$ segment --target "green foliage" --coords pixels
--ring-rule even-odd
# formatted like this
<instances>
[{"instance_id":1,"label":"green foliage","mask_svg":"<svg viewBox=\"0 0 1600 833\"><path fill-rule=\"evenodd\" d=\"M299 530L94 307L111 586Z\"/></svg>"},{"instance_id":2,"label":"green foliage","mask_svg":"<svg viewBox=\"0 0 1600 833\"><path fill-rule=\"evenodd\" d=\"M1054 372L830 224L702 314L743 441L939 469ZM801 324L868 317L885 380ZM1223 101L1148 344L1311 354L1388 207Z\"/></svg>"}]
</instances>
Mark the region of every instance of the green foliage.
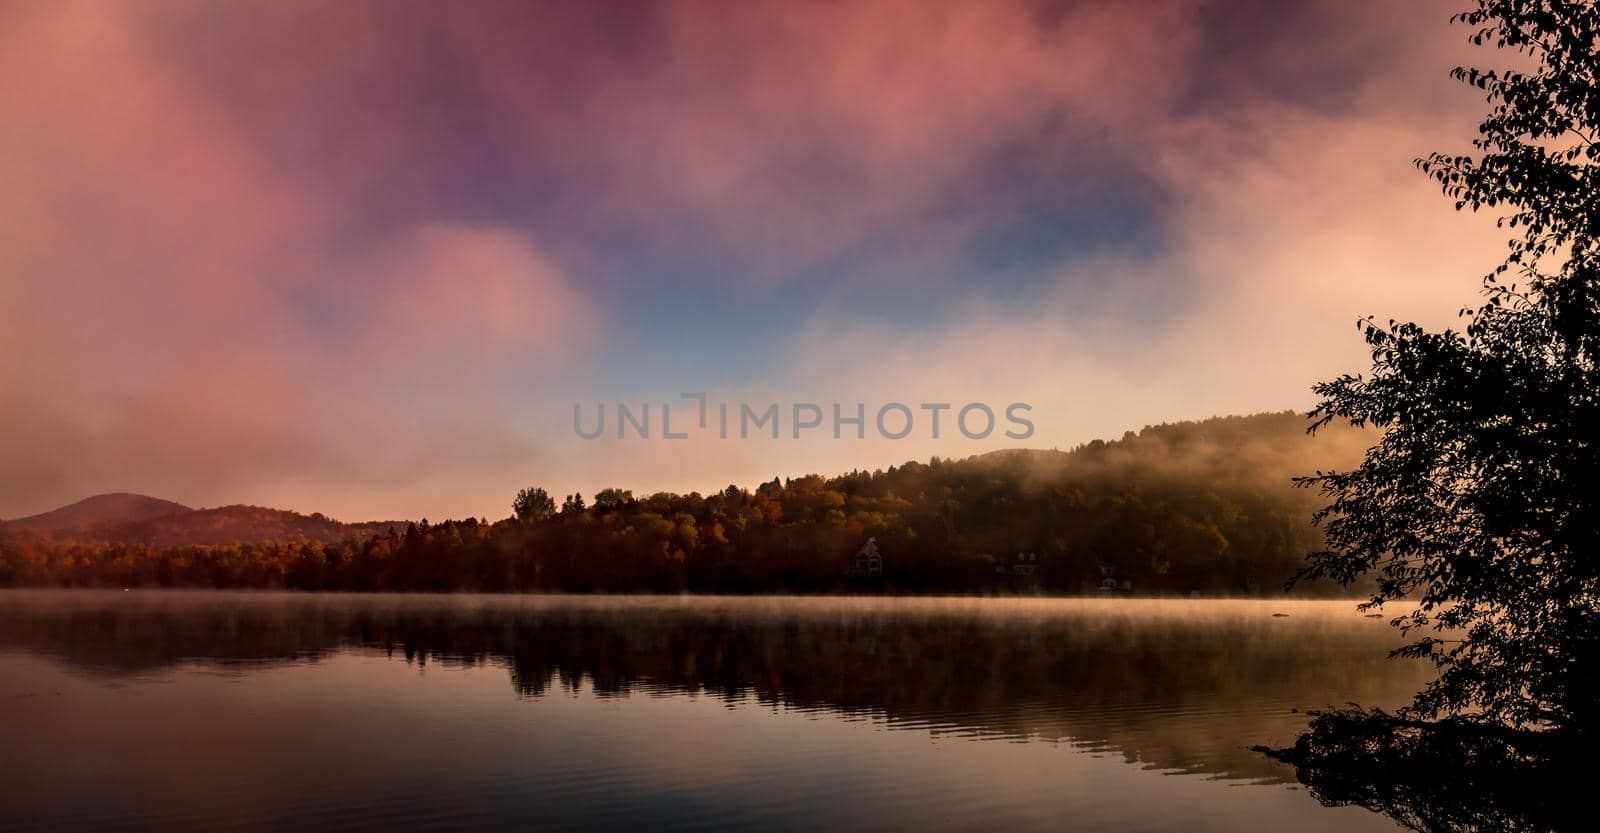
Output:
<instances>
[{"instance_id":1,"label":"green foliage","mask_svg":"<svg viewBox=\"0 0 1600 833\"><path fill-rule=\"evenodd\" d=\"M660 493L637 499L629 490L603 489L588 508L579 495L568 496L559 514L532 489L518 496L519 517L490 525L473 519L429 525L426 521L335 544L291 542L164 548L125 544L54 543L15 536L0 543L0 583L119 586L197 586L364 590L808 592L1099 592L1104 563L1139 593L1234 595L1270 592L1280 587L1319 540L1309 521L1315 496L1289 488L1289 477L1319 451L1329 463L1354 458L1371 438L1361 432L1344 431L1345 441L1306 438L1303 417L1285 413L1151 427L1113 443L1095 442L1070 452L1014 451L934 464L911 462L882 471L771 480L753 492L734 486L707 496ZM884 556L884 575L868 579L850 576L851 558L870 536ZM1008 569L1018 552L1037 553L1037 572L1019 577Z\"/></svg>"},{"instance_id":2,"label":"green foliage","mask_svg":"<svg viewBox=\"0 0 1600 833\"><path fill-rule=\"evenodd\" d=\"M1600 652L1597 540L1600 535L1600 379L1595 362L1600 343L1600 170L1600 9L1593 4L1548 0L1481 0L1458 20L1474 28L1472 41L1514 51L1523 70L1457 69L1454 76L1484 92L1492 106L1469 156L1432 155L1418 163L1461 208L1504 210L1503 226L1519 230L1505 262L1485 280L1485 303L1463 312L1464 331L1429 332L1411 323L1362 324L1373 362L1370 375L1347 375L1316 387L1323 400L1312 414L1320 427L1336 419L1385 432L1358 468L1305 478L1332 500L1323 513L1329 548L1313 555L1307 575L1347 582L1375 576L1372 604L1414 597L1420 606L1395 622L1417 637L1404 652L1432 658L1441 675L1414 703L1420 715L1471 714L1478 719L1561 727L1594 726L1600 711L1600 678L1591 674Z\"/></svg>"}]
</instances>

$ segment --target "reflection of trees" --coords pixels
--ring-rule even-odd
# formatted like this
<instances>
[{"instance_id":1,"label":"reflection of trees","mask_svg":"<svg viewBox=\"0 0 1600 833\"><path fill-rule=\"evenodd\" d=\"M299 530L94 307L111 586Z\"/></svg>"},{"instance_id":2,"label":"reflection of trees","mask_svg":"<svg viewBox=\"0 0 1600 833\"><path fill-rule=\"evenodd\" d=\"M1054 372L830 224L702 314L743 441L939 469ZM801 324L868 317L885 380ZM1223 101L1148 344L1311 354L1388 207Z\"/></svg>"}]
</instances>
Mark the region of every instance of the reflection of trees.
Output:
<instances>
[{"instance_id":1,"label":"reflection of trees","mask_svg":"<svg viewBox=\"0 0 1600 833\"><path fill-rule=\"evenodd\" d=\"M1263 750L1269 756L1295 765L1297 776L1320 802L1332 806L1356 805L1387 814L1409 829L1431 833L1551 833L1594 829L1579 781L1592 766L1577 744L1564 742L1554 735L1503 729L1454 719L1431 723L1402 719L1382 712L1351 709L1319 714L1291 749Z\"/></svg>"},{"instance_id":2,"label":"reflection of trees","mask_svg":"<svg viewBox=\"0 0 1600 833\"><path fill-rule=\"evenodd\" d=\"M414 662L450 665L502 664L520 695L539 698L554 685L576 690L586 681L599 696L621 696L638 689L707 695L872 717L899 727L1060 740L1111 750L1152 766L1256 778L1283 778L1283 768L1248 751L1250 743L1292 733L1300 725L1289 709L1354 698L1394 701L1412 690L1411 668L1382 660L1389 633L1380 623L1322 616L1273 619L1268 608L1211 603L1173 608L1127 602L1084 606L997 602L978 605L817 599L778 603L749 600L545 600L295 596L158 596L111 594L76 603L36 595L37 602L0 606L0 645L53 655L100 673L117 674L163 668L184 661L231 663L315 658L349 647L382 650Z\"/></svg>"}]
</instances>

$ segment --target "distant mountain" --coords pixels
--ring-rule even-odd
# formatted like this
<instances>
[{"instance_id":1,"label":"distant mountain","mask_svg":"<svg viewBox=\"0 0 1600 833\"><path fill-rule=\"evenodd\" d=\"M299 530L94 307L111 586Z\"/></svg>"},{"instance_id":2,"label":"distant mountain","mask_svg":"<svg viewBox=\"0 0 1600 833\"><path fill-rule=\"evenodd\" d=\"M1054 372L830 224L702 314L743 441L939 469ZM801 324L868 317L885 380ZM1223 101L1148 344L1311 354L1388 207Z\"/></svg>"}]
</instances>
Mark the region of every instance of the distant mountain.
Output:
<instances>
[{"instance_id":1,"label":"distant mountain","mask_svg":"<svg viewBox=\"0 0 1600 833\"><path fill-rule=\"evenodd\" d=\"M193 511L188 507L175 502L132 493L109 493L90 497L57 509L7 522L8 528L43 533L67 532L104 524L135 523L177 513Z\"/></svg>"},{"instance_id":2,"label":"distant mountain","mask_svg":"<svg viewBox=\"0 0 1600 833\"><path fill-rule=\"evenodd\" d=\"M343 523L317 513L306 515L286 510L240 505L195 510L178 503L135 494L121 493L95 496L56 510L5 523L6 533L59 542L107 542L151 545L158 547L231 544L266 541L331 543L348 539L366 539L393 527L404 528L406 521Z\"/></svg>"},{"instance_id":3,"label":"distant mountain","mask_svg":"<svg viewBox=\"0 0 1600 833\"><path fill-rule=\"evenodd\" d=\"M391 527L405 528L405 521L343 523L317 513L305 515L291 511L244 505L233 505L217 508L196 510L138 521L96 527L89 531L95 540L150 544L159 547L199 545L221 545L261 541L330 543L352 538L365 539L380 534Z\"/></svg>"}]
</instances>

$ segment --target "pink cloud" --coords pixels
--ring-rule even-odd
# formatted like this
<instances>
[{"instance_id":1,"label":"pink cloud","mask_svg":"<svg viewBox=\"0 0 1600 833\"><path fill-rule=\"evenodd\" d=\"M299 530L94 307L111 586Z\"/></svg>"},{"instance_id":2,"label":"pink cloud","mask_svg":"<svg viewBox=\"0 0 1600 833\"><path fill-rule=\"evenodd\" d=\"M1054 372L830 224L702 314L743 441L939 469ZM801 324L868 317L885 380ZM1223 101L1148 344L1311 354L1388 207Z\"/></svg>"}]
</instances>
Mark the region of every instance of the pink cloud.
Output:
<instances>
[{"instance_id":1,"label":"pink cloud","mask_svg":"<svg viewBox=\"0 0 1600 833\"><path fill-rule=\"evenodd\" d=\"M590 446L571 440L564 407L580 384L561 370L591 348L608 312L578 278L599 237L690 253L753 285L837 266L855 281L953 270L974 241L1025 216L1023 181L1072 190L1100 179L1147 178L1168 195L1152 217L1163 250L1062 262L1035 305L1019 311L982 296L953 299L942 326L885 321L864 331L848 290L828 300L759 390L726 391L728 398L788 402L893 396L1033 401L1045 415L1035 445L1068 444L1154 420L1296 404L1309 383L1360 358L1348 320L1367 311L1447 318L1498 245L1455 217L1405 161L1471 129L1472 96L1450 99L1447 4L1311 3L1312 34L1262 33L1260 66L1304 73L1322 59L1360 63L1330 109L1259 100L1276 78L1198 74L1223 60L1196 21L1200 3L889 3L683 3L619 16L571 4L429 5L425 22L386 17L384 4L27 4L0 10L0 470L0 513L30 512L108 488L143 489L195 503L250 499L353 516L497 512L516 486L688 488L981 449L954 444ZM1181 290L1198 298L1155 327L1143 319ZM998 160L1017 168L999 185L989 177ZM504 188L479 204L470 189Z\"/></svg>"},{"instance_id":2,"label":"pink cloud","mask_svg":"<svg viewBox=\"0 0 1600 833\"><path fill-rule=\"evenodd\" d=\"M949 211L969 199L980 169L1000 154L1018 154L1017 137L1050 148L1050 159L1028 161L1088 177L1094 173L1075 147L1093 141L1100 156L1117 145L1104 138L1154 115L1178 91L1183 64L1197 44L1184 15L1193 2L1177 0L1150 5L1080 3L1051 18L1032 3L710 4L671 4L645 62L557 40L591 35L557 16L538 45L507 37L493 16L457 18L451 30L462 51L477 56L481 83L521 118L527 141L589 175L601 186L581 194L576 207L609 223L632 222L649 234L702 235L721 252L739 255L742 274L758 279L801 273L868 243L895 237L908 226L944 225L905 245L954 253L949 238L967 239L1005 213L977 221ZM546 48L577 62L559 85L541 85L535 66Z\"/></svg>"},{"instance_id":3,"label":"pink cloud","mask_svg":"<svg viewBox=\"0 0 1600 833\"><path fill-rule=\"evenodd\" d=\"M595 327L596 313L556 266L523 236L499 228L436 224L419 228L406 239L392 244L339 278L373 293L357 302L370 307L361 324L364 341L375 357L387 363L414 360L442 350L477 361L498 363L508 357L525 365L542 354L559 357L585 343Z\"/></svg>"},{"instance_id":4,"label":"pink cloud","mask_svg":"<svg viewBox=\"0 0 1600 833\"><path fill-rule=\"evenodd\" d=\"M8 4L0 16L0 241L0 467L0 512L14 516L110 489L144 490L196 504L250 500L338 512L425 507L368 489L391 486L424 464L436 479L466 489L537 455L517 430L509 386L450 391L450 405L471 409L471 419L449 413L388 380L461 378L467 368L531 378L580 347L597 313L560 267L524 235L498 226L424 222L398 231L367 255L351 256L334 237L343 214L361 210L313 179L284 169L228 107L154 47L151 19L135 4ZM353 303L335 304L332 287L347 289ZM306 506L307 494L333 498L328 505Z\"/></svg>"}]
</instances>

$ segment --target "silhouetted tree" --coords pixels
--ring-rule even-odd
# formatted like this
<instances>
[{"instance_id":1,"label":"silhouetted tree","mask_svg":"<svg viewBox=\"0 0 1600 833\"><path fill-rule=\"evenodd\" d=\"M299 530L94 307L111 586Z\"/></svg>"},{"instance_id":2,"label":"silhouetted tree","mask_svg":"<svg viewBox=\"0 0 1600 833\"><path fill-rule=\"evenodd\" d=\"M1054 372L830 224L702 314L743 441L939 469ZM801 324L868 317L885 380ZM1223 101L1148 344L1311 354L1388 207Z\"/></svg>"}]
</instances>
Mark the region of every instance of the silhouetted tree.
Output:
<instances>
[{"instance_id":1,"label":"silhouetted tree","mask_svg":"<svg viewBox=\"0 0 1600 833\"><path fill-rule=\"evenodd\" d=\"M1417 162L1461 208L1505 211L1501 224L1518 231L1505 262L1486 279L1482 306L1464 311L1464 331L1430 332L1412 323L1363 323L1373 362L1369 375L1347 375L1315 388L1323 399L1311 415L1317 428L1337 419L1384 430L1358 468L1306 478L1332 500L1322 514L1329 548L1314 554L1306 575L1349 582L1368 574L1377 578L1373 604L1415 596L1418 607L1395 622L1415 637L1403 652L1433 659L1441 673L1413 705L1417 715L1470 714L1480 720L1591 730L1600 716L1600 594L1600 375L1600 239L1600 6L1567 0L1478 0L1474 9L1454 18L1473 28L1472 42L1514 51L1525 70L1456 69L1453 76L1485 93L1491 106L1470 156L1433 155Z\"/></svg>"},{"instance_id":2,"label":"silhouetted tree","mask_svg":"<svg viewBox=\"0 0 1600 833\"><path fill-rule=\"evenodd\" d=\"M624 490L616 488L606 488L596 493L594 505L596 509L616 510L624 507L633 501L633 495L631 490Z\"/></svg>"},{"instance_id":3,"label":"silhouetted tree","mask_svg":"<svg viewBox=\"0 0 1600 833\"><path fill-rule=\"evenodd\" d=\"M513 503L513 516L520 521L529 522L535 522L544 520L554 514L556 509L554 501L543 488L523 488L517 494Z\"/></svg>"}]
</instances>

